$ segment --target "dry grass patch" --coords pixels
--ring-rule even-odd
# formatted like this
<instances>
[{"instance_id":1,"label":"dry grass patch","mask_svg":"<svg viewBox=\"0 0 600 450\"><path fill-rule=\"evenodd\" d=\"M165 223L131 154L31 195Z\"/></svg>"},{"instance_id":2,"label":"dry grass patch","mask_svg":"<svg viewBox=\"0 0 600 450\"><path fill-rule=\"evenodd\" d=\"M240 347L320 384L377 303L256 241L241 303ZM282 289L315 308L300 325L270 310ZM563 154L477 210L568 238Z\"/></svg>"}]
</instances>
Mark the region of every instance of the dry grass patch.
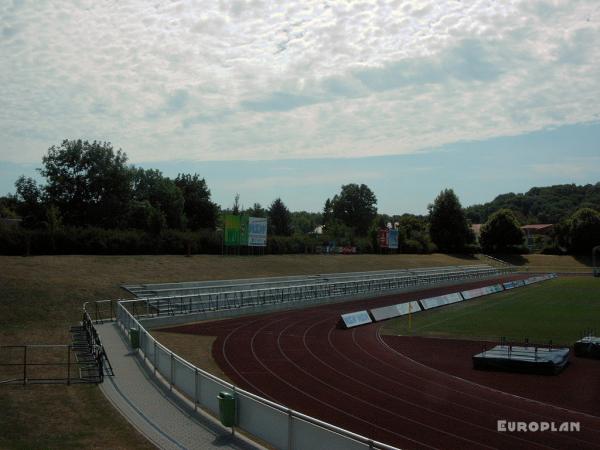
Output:
<instances>
[{"instance_id":1,"label":"dry grass patch","mask_svg":"<svg viewBox=\"0 0 600 450\"><path fill-rule=\"evenodd\" d=\"M217 337L168 332L157 330L151 330L150 333L162 344L172 351L197 367L216 376L221 379L230 383L233 383L222 370L214 359L212 353L212 347Z\"/></svg>"}]
</instances>

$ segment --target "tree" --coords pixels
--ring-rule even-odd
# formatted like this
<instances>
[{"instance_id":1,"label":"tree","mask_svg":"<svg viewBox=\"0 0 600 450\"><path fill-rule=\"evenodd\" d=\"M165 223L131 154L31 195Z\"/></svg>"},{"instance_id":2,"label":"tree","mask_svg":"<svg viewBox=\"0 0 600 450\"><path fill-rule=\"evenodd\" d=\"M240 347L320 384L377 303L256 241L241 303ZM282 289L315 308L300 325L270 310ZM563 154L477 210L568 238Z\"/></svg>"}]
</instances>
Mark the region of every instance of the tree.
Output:
<instances>
[{"instance_id":1,"label":"tree","mask_svg":"<svg viewBox=\"0 0 600 450\"><path fill-rule=\"evenodd\" d=\"M281 199L278 198L272 202L268 212L268 216L271 233L274 235L278 235L287 236L291 235L291 221L290 212Z\"/></svg>"},{"instance_id":2,"label":"tree","mask_svg":"<svg viewBox=\"0 0 600 450\"><path fill-rule=\"evenodd\" d=\"M39 172L48 180L44 190L48 202L57 206L66 224L77 225L92 225L112 227L119 226L127 211L131 195L131 172L126 165L127 155L120 150L115 152L111 144L106 142L91 142L79 140L64 140L60 146L51 146L43 159L43 167Z\"/></svg>"},{"instance_id":3,"label":"tree","mask_svg":"<svg viewBox=\"0 0 600 450\"><path fill-rule=\"evenodd\" d=\"M350 184L342 186L340 194L335 196L330 203L331 210L334 218L340 221L347 226L355 229L357 234L361 236L365 236L377 215L377 200L373 192L364 184Z\"/></svg>"},{"instance_id":4,"label":"tree","mask_svg":"<svg viewBox=\"0 0 600 450\"><path fill-rule=\"evenodd\" d=\"M44 218L44 202L42 189L33 178L26 177L22 174L15 183L16 190L15 201L16 212L23 218L23 225L27 228L34 228L40 225Z\"/></svg>"},{"instance_id":5,"label":"tree","mask_svg":"<svg viewBox=\"0 0 600 450\"><path fill-rule=\"evenodd\" d=\"M322 225L326 225L332 221L334 217L333 216L333 206L332 202L328 197L325 202L322 214L323 221Z\"/></svg>"},{"instance_id":6,"label":"tree","mask_svg":"<svg viewBox=\"0 0 600 450\"><path fill-rule=\"evenodd\" d=\"M260 203L254 203L253 207L246 210L245 214L251 217L263 218L267 217L268 213L266 209L262 207Z\"/></svg>"},{"instance_id":7,"label":"tree","mask_svg":"<svg viewBox=\"0 0 600 450\"><path fill-rule=\"evenodd\" d=\"M509 250L512 247L523 244L523 233L516 217L512 211L508 209L500 209L491 215L487 222L481 228L480 242L482 247L485 251L498 253Z\"/></svg>"},{"instance_id":8,"label":"tree","mask_svg":"<svg viewBox=\"0 0 600 450\"><path fill-rule=\"evenodd\" d=\"M313 232L317 226L322 224L322 215L319 213L315 213L303 211L296 212L291 212L291 226L294 233L305 234Z\"/></svg>"},{"instance_id":9,"label":"tree","mask_svg":"<svg viewBox=\"0 0 600 450\"><path fill-rule=\"evenodd\" d=\"M215 229L218 213L218 206L210 200L211 194L204 179L200 179L198 174L191 175L189 174L179 174L175 180L175 185L181 190L184 200L184 213L187 219L187 225L190 229L195 230L206 228Z\"/></svg>"},{"instance_id":10,"label":"tree","mask_svg":"<svg viewBox=\"0 0 600 450\"><path fill-rule=\"evenodd\" d=\"M133 170L133 197L135 201L142 202L147 201L153 208L159 211L158 215L163 214L166 227L180 229L184 227L184 197L182 192L170 178L164 177L160 171L153 169L147 169L137 168ZM149 216L153 224L152 227L155 231L162 222L155 211L149 210Z\"/></svg>"},{"instance_id":11,"label":"tree","mask_svg":"<svg viewBox=\"0 0 600 450\"><path fill-rule=\"evenodd\" d=\"M576 211L570 218L568 228L569 248L570 252L577 254L589 254L594 246L600 245L600 213L590 208L583 208Z\"/></svg>"},{"instance_id":12,"label":"tree","mask_svg":"<svg viewBox=\"0 0 600 450\"><path fill-rule=\"evenodd\" d=\"M234 198L234 202L233 206L231 210L232 214L237 215L238 215L241 213L241 209L239 201L240 197L240 193L236 193Z\"/></svg>"},{"instance_id":13,"label":"tree","mask_svg":"<svg viewBox=\"0 0 600 450\"><path fill-rule=\"evenodd\" d=\"M8 195L0 198L0 217L3 218L15 219L19 217L17 211L18 203L16 195L12 195Z\"/></svg>"},{"instance_id":14,"label":"tree","mask_svg":"<svg viewBox=\"0 0 600 450\"><path fill-rule=\"evenodd\" d=\"M459 252L464 250L467 244L473 241L474 237L466 218L458 198L452 189L444 189L437 197L432 205L429 205L429 212L430 232L431 238L441 252Z\"/></svg>"}]
</instances>

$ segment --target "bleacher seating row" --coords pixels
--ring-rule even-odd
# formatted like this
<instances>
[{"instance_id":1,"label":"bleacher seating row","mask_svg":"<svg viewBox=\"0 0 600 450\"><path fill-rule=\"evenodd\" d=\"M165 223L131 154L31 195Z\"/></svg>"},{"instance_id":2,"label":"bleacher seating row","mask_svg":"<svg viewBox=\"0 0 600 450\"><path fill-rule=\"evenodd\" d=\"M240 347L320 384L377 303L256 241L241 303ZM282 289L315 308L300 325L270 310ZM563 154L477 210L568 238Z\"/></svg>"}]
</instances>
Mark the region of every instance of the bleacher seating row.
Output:
<instances>
[{"instance_id":1,"label":"bleacher seating row","mask_svg":"<svg viewBox=\"0 0 600 450\"><path fill-rule=\"evenodd\" d=\"M121 286L139 298L192 296L210 293L240 291L287 287L308 284L324 284L351 281L370 280L376 278L388 278L393 277L416 276L424 274L440 274L462 271L467 277L469 273L478 273L482 270L494 270L497 274L498 270L491 266L482 264L477 265L451 266L394 270L307 275L279 277L226 280L219 280L192 282L130 285Z\"/></svg>"},{"instance_id":2,"label":"bleacher seating row","mask_svg":"<svg viewBox=\"0 0 600 450\"><path fill-rule=\"evenodd\" d=\"M429 298L421 299L404 303L350 313L342 314L340 322L344 328L348 328L398 317L434 308L499 292L525 286L558 277L554 272L549 274L539 275L525 279L500 283L482 287ZM361 317L360 321L356 320L356 317ZM368 322L365 317L369 318Z\"/></svg>"},{"instance_id":3,"label":"bleacher seating row","mask_svg":"<svg viewBox=\"0 0 600 450\"><path fill-rule=\"evenodd\" d=\"M227 280L219 282L184 283L182 288L177 288L172 284L127 286L134 293L145 300L144 305L147 314L167 315L184 314L289 302L316 302L332 298L375 294L409 288L421 287L454 281L465 281L501 275L499 269L486 265L471 265L418 269L334 274L242 280ZM176 292L178 295L153 296L157 292Z\"/></svg>"}]
</instances>

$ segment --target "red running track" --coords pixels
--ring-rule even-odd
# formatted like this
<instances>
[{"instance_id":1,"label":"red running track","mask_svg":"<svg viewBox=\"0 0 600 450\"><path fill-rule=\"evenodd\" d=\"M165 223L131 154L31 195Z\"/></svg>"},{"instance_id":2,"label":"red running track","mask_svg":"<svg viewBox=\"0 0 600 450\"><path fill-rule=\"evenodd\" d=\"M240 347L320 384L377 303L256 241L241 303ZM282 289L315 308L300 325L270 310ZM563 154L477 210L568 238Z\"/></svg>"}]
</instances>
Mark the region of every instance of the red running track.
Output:
<instances>
[{"instance_id":1,"label":"red running track","mask_svg":"<svg viewBox=\"0 0 600 450\"><path fill-rule=\"evenodd\" d=\"M412 347L420 344L415 340L408 352L391 337L379 336L380 323L344 330L335 328L340 314L492 284L489 280L456 287L436 288L423 291L277 313L174 327L167 331L217 336L213 349L213 355L226 374L241 387L286 406L376 440L402 448L468 449L473 448L529 449L546 448L569 449L600 449L600 405L592 412L587 404L579 410L571 403L568 408L554 401L556 391L545 386L543 378L527 375L505 374L514 380L515 391L523 392L523 383L528 384L535 400L511 393L511 383L504 383L501 390L494 387L494 374L489 372L491 383L485 383L485 372L478 372L478 383L420 362L414 357L420 353ZM497 432L497 421L502 419L511 421L580 422L580 432ZM590 379L586 370L564 389L577 389L583 383L600 384L598 377Z\"/></svg>"}]
</instances>

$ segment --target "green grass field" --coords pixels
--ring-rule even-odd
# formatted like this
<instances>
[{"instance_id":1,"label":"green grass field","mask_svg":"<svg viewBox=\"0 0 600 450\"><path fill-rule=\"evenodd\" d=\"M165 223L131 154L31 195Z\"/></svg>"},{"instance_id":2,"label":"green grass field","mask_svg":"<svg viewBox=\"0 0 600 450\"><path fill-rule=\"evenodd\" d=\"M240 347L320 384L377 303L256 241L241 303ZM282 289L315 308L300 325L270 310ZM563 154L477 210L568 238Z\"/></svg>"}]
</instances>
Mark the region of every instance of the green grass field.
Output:
<instances>
[{"instance_id":1,"label":"green grass field","mask_svg":"<svg viewBox=\"0 0 600 450\"><path fill-rule=\"evenodd\" d=\"M452 305L417 313L412 315L410 330L407 316L392 320L385 324L383 334L415 335L490 340L495 341L503 336L514 341L521 341L527 337L531 342L544 344L551 340L556 344L570 345L580 337L582 331L587 328L596 328L600 333L600 279L577 277L565 277Z\"/></svg>"}]
</instances>

